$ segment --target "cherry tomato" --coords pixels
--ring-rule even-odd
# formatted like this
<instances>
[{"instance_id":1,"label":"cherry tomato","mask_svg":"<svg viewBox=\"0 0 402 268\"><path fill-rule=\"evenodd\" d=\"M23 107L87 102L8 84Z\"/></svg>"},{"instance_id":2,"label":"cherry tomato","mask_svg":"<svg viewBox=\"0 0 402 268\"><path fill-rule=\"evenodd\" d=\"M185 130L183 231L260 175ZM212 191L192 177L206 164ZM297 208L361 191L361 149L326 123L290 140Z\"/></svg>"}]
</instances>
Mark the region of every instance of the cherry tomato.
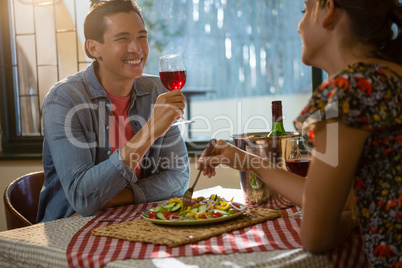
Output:
<instances>
[{"instance_id":1,"label":"cherry tomato","mask_svg":"<svg viewBox=\"0 0 402 268\"><path fill-rule=\"evenodd\" d=\"M205 219L208 217L204 214L203 214L196 216L196 220L197 218L200 219Z\"/></svg>"},{"instance_id":2,"label":"cherry tomato","mask_svg":"<svg viewBox=\"0 0 402 268\"><path fill-rule=\"evenodd\" d=\"M231 205L234 209L239 210L242 208L242 205L238 203L234 202L232 202Z\"/></svg>"},{"instance_id":3,"label":"cherry tomato","mask_svg":"<svg viewBox=\"0 0 402 268\"><path fill-rule=\"evenodd\" d=\"M165 211L161 213L163 214L163 215L166 219L170 219L169 218L171 214L171 212L169 211Z\"/></svg>"},{"instance_id":4,"label":"cherry tomato","mask_svg":"<svg viewBox=\"0 0 402 268\"><path fill-rule=\"evenodd\" d=\"M222 217L222 214L219 212L213 212L212 215L213 218L217 218Z\"/></svg>"},{"instance_id":5,"label":"cherry tomato","mask_svg":"<svg viewBox=\"0 0 402 268\"><path fill-rule=\"evenodd\" d=\"M179 219L179 213L178 212L174 212L172 213L171 214L169 220L174 220Z\"/></svg>"},{"instance_id":6,"label":"cherry tomato","mask_svg":"<svg viewBox=\"0 0 402 268\"><path fill-rule=\"evenodd\" d=\"M157 219L156 216L156 212L154 211L150 211L149 210L148 215L151 219Z\"/></svg>"}]
</instances>

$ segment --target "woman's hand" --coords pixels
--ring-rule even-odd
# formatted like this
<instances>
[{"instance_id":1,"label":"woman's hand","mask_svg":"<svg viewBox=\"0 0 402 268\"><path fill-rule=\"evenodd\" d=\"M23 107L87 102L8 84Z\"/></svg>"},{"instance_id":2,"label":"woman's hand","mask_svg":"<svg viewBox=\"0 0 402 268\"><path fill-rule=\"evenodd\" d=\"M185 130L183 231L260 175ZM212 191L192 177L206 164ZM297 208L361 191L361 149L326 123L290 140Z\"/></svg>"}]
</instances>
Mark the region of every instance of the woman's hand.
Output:
<instances>
[{"instance_id":1,"label":"woman's hand","mask_svg":"<svg viewBox=\"0 0 402 268\"><path fill-rule=\"evenodd\" d=\"M154 106L151 116L147 122L148 128L152 134L152 138L156 139L164 135L171 126L174 121L179 119L183 116L184 112L185 104L185 98L180 90L175 90L159 95Z\"/></svg>"},{"instance_id":2,"label":"woman's hand","mask_svg":"<svg viewBox=\"0 0 402 268\"><path fill-rule=\"evenodd\" d=\"M250 154L222 140L218 140L213 149L206 157L205 154L205 150L198 161L197 169L199 170L203 167L203 175L206 176L211 177L215 175L215 167L221 164L225 165L238 170L243 171L249 170L251 166L251 160L253 155Z\"/></svg>"}]
</instances>

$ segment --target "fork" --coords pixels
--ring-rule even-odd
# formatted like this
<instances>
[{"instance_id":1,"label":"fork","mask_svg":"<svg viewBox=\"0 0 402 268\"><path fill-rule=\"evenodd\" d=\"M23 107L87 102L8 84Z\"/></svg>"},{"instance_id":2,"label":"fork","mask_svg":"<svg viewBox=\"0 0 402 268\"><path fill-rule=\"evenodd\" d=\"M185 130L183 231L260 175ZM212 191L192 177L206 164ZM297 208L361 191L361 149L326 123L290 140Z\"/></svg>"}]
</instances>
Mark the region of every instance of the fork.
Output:
<instances>
[{"instance_id":1,"label":"fork","mask_svg":"<svg viewBox=\"0 0 402 268\"><path fill-rule=\"evenodd\" d=\"M192 186L186 190L186 191L183 196L183 208L181 209L184 209L191 205L192 196L193 194L194 188L197 183L202 171L203 171L204 166L202 166L199 171L197 176ZM204 158L210 154L214 147L216 143L216 139L211 139L209 142L205 152Z\"/></svg>"}]
</instances>

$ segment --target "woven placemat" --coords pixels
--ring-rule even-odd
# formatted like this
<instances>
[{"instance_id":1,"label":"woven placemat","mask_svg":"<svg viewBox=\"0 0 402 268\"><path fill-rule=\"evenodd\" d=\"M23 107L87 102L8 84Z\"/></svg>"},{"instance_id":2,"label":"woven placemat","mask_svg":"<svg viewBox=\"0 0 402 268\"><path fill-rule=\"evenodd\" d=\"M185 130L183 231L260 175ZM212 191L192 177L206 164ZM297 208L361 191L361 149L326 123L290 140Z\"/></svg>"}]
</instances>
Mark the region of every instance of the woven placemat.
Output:
<instances>
[{"instance_id":1,"label":"woven placemat","mask_svg":"<svg viewBox=\"0 0 402 268\"><path fill-rule=\"evenodd\" d=\"M103 236L136 242L142 242L170 246L168 247L173 247L196 242L203 240L239 229L270 220L272 220L282 216L283 212L278 210L259 208L248 208L243 215L231 220L225 222L208 225L192 226L170 226L155 224L144 219L140 219L111 225L92 230L92 235Z\"/></svg>"}]
</instances>

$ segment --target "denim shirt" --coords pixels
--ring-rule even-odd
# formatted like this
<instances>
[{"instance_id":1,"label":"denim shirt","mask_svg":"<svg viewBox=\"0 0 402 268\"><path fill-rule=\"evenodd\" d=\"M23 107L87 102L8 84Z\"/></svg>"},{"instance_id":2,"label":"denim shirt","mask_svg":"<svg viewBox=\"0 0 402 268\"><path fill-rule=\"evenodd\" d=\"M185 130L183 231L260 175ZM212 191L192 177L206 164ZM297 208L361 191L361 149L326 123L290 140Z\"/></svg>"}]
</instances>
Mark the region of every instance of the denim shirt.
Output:
<instances>
[{"instance_id":1,"label":"denim shirt","mask_svg":"<svg viewBox=\"0 0 402 268\"><path fill-rule=\"evenodd\" d=\"M41 192L37 220L41 222L68 217L77 212L83 216L88 216L96 213L125 187L131 188L134 195L134 203L141 203L167 199L183 195L189 184L189 164L187 151L179 130L177 126L172 126L165 135L157 139L145 154L141 163L141 180L137 178L134 171L129 168L122 159L119 148L112 153L109 141L109 120L112 108L111 102L97 78L94 69L93 62L87 69L63 80L54 85L45 98L42 107L44 129L43 162L45 174L45 181ZM130 124L136 134L149 119L158 95L167 91L156 76L145 75L135 80L131 95L131 105L128 112Z\"/></svg>"}]
</instances>

